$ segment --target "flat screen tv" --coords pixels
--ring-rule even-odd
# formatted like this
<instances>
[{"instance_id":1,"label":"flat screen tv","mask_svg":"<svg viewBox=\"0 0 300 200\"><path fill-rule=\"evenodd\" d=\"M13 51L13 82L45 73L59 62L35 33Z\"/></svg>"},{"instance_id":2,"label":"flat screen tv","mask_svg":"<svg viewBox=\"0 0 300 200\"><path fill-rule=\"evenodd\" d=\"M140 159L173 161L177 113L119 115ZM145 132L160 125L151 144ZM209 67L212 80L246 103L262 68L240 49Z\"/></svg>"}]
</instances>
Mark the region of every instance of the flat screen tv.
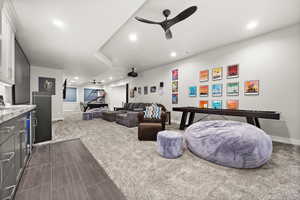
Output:
<instances>
[{"instance_id":1,"label":"flat screen tv","mask_svg":"<svg viewBox=\"0 0 300 200\"><path fill-rule=\"evenodd\" d=\"M12 90L12 103L16 105L21 104L30 104L30 64L26 56L18 42L16 40L15 45L15 85L13 85Z\"/></svg>"},{"instance_id":2,"label":"flat screen tv","mask_svg":"<svg viewBox=\"0 0 300 200\"><path fill-rule=\"evenodd\" d=\"M66 97L66 93L67 83L67 79L65 79L63 86L63 99L67 98Z\"/></svg>"}]
</instances>

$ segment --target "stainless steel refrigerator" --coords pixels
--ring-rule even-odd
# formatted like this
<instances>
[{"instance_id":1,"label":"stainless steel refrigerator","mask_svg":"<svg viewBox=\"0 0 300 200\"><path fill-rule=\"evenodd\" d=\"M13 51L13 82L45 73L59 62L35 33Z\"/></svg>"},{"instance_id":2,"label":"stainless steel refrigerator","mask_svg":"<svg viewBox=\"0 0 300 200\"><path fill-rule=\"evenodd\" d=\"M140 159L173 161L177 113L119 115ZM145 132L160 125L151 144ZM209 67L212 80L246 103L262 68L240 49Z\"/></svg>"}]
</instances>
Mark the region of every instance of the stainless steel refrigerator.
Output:
<instances>
[{"instance_id":1,"label":"stainless steel refrigerator","mask_svg":"<svg viewBox=\"0 0 300 200\"><path fill-rule=\"evenodd\" d=\"M36 111L36 118L37 122L35 130L35 143L38 143L48 141L52 139L52 111L51 98L51 94L42 92L33 92L32 95L32 100L33 104L37 106Z\"/></svg>"}]
</instances>

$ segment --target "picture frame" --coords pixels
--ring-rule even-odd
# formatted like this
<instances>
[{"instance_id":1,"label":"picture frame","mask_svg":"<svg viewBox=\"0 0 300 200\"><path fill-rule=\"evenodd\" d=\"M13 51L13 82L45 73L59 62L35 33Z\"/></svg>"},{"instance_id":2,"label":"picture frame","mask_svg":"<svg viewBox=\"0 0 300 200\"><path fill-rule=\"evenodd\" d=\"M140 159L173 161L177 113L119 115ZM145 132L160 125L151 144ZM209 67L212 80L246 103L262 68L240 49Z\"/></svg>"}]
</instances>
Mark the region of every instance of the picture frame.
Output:
<instances>
[{"instance_id":1,"label":"picture frame","mask_svg":"<svg viewBox=\"0 0 300 200\"><path fill-rule=\"evenodd\" d=\"M142 91L141 87L138 87L138 94L141 95L142 93Z\"/></svg>"},{"instance_id":2,"label":"picture frame","mask_svg":"<svg viewBox=\"0 0 300 200\"><path fill-rule=\"evenodd\" d=\"M215 109L222 109L222 100L212 100L212 108Z\"/></svg>"},{"instance_id":3,"label":"picture frame","mask_svg":"<svg viewBox=\"0 0 300 200\"><path fill-rule=\"evenodd\" d=\"M212 69L212 79L213 81L222 80L223 76L223 67L216 67Z\"/></svg>"},{"instance_id":4,"label":"picture frame","mask_svg":"<svg viewBox=\"0 0 300 200\"><path fill-rule=\"evenodd\" d=\"M200 82L208 82L209 80L209 70L203 70L199 72L199 76Z\"/></svg>"},{"instance_id":5,"label":"picture frame","mask_svg":"<svg viewBox=\"0 0 300 200\"><path fill-rule=\"evenodd\" d=\"M209 102L206 100L200 100L199 103L199 108L206 109L204 108L208 108L208 106Z\"/></svg>"},{"instance_id":6,"label":"picture frame","mask_svg":"<svg viewBox=\"0 0 300 200\"><path fill-rule=\"evenodd\" d=\"M223 94L223 84L213 84L212 87L212 96L215 97L221 97Z\"/></svg>"},{"instance_id":7,"label":"picture frame","mask_svg":"<svg viewBox=\"0 0 300 200\"><path fill-rule=\"evenodd\" d=\"M156 93L156 88L157 90L156 86L152 86L150 89L150 93Z\"/></svg>"},{"instance_id":8,"label":"picture frame","mask_svg":"<svg viewBox=\"0 0 300 200\"><path fill-rule=\"evenodd\" d=\"M247 95L259 95L259 80L248 80L250 81L245 81L244 84L244 94Z\"/></svg>"},{"instance_id":9,"label":"picture frame","mask_svg":"<svg viewBox=\"0 0 300 200\"><path fill-rule=\"evenodd\" d=\"M227 96L239 96L239 82L230 82L228 83L227 84Z\"/></svg>"},{"instance_id":10,"label":"picture frame","mask_svg":"<svg viewBox=\"0 0 300 200\"><path fill-rule=\"evenodd\" d=\"M239 76L239 65L237 64L233 64L235 65L231 65L227 66L227 79L238 78Z\"/></svg>"},{"instance_id":11,"label":"picture frame","mask_svg":"<svg viewBox=\"0 0 300 200\"><path fill-rule=\"evenodd\" d=\"M209 85L200 85L199 90L199 96L202 97L208 97L209 95Z\"/></svg>"},{"instance_id":12,"label":"picture frame","mask_svg":"<svg viewBox=\"0 0 300 200\"><path fill-rule=\"evenodd\" d=\"M196 97L197 95L197 86L190 86L189 89L189 96L192 97Z\"/></svg>"},{"instance_id":13,"label":"picture frame","mask_svg":"<svg viewBox=\"0 0 300 200\"><path fill-rule=\"evenodd\" d=\"M148 86L144 86L144 95L148 95Z\"/></svg>"},{"instance_id":14,"label":"picture frame","mask_svg":"<svg viewBox=\"0 0 300 200\"><path fill-rule=\"evenodd\" d=\"M227 100L227 109L231 109L234 110L239 109L239 100Z\"/></svg>"},{"instance_id":15,"label":"picture frame","mask_svg":"<svg viewBox=\"0 0 300 200\"><path fill-rule=\"evenodd\" d=\"M172 93L178 93L178 81L172 81Z\"/></svg>"},{"instance_id":16,"label":"picture frame","mask_svg":"<svg viewBox=\"0 0 300 200\"><path fill-rule=\"evenodd\" d=\"M172 104L178 104L178 94L172 94Z\"/></svg>"},{"instance_id":17,"label":"picture frame","mask_svg":"<svg viewBox=\"0 0 300 200\"><path fill-rule=\"evenodd\" d=\"M174 69L173 71L172 69L172 81L178 80L178 74L179 76L178 71L178 69Z\"/></svg>"},{"instance_id":18,"label":"picture frame","mask_svg":"<svg viewBox=\"0 0 300 200\"><path fill-rule=\"evenodd\" d=\"M55 95L56 94L55 89L56 91L56 87L55 84L56 80L55 78L45 77L40 77L39 76L38 81L39 92L43 92L47 93L51 95Z\"/></svg>"}]
</instances>

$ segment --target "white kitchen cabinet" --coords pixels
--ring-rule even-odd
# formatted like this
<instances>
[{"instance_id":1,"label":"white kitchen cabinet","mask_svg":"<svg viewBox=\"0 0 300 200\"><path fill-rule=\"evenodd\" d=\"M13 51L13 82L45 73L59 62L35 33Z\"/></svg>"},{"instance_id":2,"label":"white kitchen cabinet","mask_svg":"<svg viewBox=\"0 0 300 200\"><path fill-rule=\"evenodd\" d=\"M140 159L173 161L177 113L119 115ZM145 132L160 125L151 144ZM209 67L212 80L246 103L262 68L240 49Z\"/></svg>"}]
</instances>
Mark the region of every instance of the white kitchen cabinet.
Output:
<instances>
[{"instance_id":1,"label":"white kitchen cabinet","mask_svg":"<svg viewBox=\"0 0 300 200\"><path fill-rule=\"evenodd\" d=\"M8 7L5 3L1 11L1 49L1 57L0 62L1 60L0 73L0 81L6 83L10 85L14 84L15 72L15 34L14 21L10 14Z\"/></svg>"}]
</instances>

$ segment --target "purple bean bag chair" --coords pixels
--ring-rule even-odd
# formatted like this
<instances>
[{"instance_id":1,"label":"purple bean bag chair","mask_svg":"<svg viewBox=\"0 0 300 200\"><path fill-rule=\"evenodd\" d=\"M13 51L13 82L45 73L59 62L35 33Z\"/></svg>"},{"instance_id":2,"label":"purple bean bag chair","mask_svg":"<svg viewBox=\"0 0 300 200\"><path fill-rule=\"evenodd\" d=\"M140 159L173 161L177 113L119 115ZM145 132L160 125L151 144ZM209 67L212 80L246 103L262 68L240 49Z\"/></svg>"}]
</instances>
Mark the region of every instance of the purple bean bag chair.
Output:
<instances>
[{"instance_id":1,"label":"purple bean bag chair","mask_svg":"<svg viewBox=\"0 0 300 200\"><path fill-rule=\"evenodd\" d=\"M252 125L246 123L233 121L226 121L218 120L216 121L211 121L197 122L186 129L184 136L189 150L198 156L204 159L224 166L236 168L256 168L261 166L267 162L270 158L272 153L272 142L271 137L267 135L264 131Z\"/></svg>"}]
</instances>

